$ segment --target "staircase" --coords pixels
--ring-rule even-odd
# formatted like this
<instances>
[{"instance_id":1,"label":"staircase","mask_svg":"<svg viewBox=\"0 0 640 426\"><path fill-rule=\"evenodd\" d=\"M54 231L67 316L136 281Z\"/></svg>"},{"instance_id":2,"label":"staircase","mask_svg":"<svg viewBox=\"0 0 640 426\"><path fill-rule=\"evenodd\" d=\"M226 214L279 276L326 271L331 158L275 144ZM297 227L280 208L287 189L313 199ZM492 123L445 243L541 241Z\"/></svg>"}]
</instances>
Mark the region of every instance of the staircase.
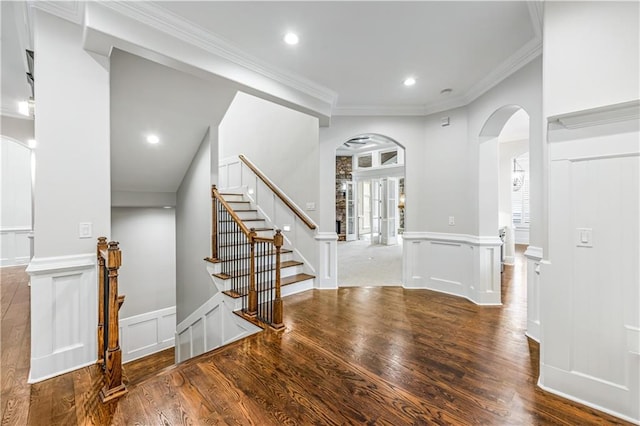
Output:
<instances>
[{"instance_id":1,"label":"staircase","mask_svg":"<svg viewBox=\"0 0 640 426\"><path fill-rule=\"evenodd\" d=\"M249 199L242 192L228 192L218 193L214 188L214 198L219 197L230 210L228 214L217 212L215 226L217 247L215 259L208 259L212 266L211 271L212 277L218 288L222 288L225 296L229 298L234 311L244 316L248 316L251 267L251 257L250 246L242 235L238 236L237 228L245 228L251 231L259 244L261 239L274 239L274 235L281 236L280 232L269 225ZM276 273L276 249L267 245L254 249L259 258L261 272L255 272L258 285L257 291L258 305L264 305L272 302L276 294L271 290L276 286L265 281L274 281L278 275L280 283L280 297L284 297L314 288L314 276L306 272L305 263L296 258L294 250L285 246L279 248L279 274ZM241 224L235 223L239 219Z\"/></svg>"}]
</instances>

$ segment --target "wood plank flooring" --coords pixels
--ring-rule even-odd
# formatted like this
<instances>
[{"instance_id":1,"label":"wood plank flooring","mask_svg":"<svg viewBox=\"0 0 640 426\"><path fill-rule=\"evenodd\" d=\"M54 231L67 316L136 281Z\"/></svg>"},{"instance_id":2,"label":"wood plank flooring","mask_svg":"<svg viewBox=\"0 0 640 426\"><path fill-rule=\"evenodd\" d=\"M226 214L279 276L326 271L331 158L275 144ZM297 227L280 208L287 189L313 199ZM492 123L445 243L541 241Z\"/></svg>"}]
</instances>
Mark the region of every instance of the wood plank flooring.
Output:
<instances>
[{"instance_id":1,"label":"wood plank flooring","mask_svg":"<svg viewBox=\"0 0 640 426\"><path fill-rule=\"evenodd\" d=\"M397 287L355 288L306 292L285 298L285 331L264 332L173 367L164 368L172 360L170 351L125 366L125 378L130 392L120 400L105 404L99 403L100 371L95 365L30 386L26 384L29 357L28 292L25 275L19 270L2 269L2 425L197 425L220 424L249 425L330 425L355 424L380 425L482 424L489 425L553 425L627 424L619 419L544 392L535 386L538 373L538 345L524 337L526 318L526 284L521 281L524 265L521 255L515 271L509 267L503 275L503 307L480 307L462 299L423 290L407 290ZM153 376L154 357L163 371Z\"/></svg>"}]
</instances>

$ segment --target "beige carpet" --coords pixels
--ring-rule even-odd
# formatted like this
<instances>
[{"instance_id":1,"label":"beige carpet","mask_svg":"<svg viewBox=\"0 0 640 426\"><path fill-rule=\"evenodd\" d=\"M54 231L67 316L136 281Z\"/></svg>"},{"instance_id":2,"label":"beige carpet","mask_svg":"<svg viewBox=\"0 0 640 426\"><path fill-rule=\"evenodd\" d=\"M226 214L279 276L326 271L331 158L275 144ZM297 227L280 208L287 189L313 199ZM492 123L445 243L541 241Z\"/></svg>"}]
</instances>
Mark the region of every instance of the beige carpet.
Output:
<instances>
[{"instance_id":1,"label":"beige carpet","mask_svg":"<svg viewBox=\"0 0 640 426\"><path fill-rule=\"evenodd\" d=\"M390 246L376 245L371 245L369 241L353 241L351 242L338 242L338 283L339 287L352 286L400 286L402 282L402 245L398 244Z\"/></svg>"}]
</instances>

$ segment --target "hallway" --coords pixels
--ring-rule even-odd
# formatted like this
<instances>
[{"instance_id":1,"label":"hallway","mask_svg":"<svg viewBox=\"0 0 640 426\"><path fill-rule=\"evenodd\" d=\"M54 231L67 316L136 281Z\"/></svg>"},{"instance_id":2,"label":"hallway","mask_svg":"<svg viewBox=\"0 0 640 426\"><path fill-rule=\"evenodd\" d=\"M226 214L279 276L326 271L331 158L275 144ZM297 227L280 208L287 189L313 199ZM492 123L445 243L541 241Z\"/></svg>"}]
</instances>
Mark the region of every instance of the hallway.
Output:
<instances>
[{"instance_id":1,"label":"hallway","mask_svg":"<svg viewBox=\"0 0 640 426\"><path fill-rule=\"evenodd\" d=\"M348 242L339 242L337 247L338 259L338 287L394 286L402 286L402 244L388 245L372 245L366 239Z\"/></svg>"}]
</instances>

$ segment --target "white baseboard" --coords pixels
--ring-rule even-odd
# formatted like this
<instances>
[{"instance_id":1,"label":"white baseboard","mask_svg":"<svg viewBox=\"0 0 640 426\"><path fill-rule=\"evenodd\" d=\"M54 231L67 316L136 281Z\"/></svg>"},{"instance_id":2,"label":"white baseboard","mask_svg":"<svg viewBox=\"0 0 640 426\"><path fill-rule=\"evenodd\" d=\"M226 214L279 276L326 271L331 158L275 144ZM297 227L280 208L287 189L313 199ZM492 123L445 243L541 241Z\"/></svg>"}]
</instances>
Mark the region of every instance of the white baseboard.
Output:
<instances>
[{"instance_id":1,"label":"white baseboard","mask_svg":"<svg viewBox=\"0 0 640 426\"><path fill-rule=\"evenodd\" d=\"M126 318L120 319L120 342L123 363L129 362L152 354L174 346L175 342L176 318L176 306L170 307Z\"/></svg>"}]
</instances>

